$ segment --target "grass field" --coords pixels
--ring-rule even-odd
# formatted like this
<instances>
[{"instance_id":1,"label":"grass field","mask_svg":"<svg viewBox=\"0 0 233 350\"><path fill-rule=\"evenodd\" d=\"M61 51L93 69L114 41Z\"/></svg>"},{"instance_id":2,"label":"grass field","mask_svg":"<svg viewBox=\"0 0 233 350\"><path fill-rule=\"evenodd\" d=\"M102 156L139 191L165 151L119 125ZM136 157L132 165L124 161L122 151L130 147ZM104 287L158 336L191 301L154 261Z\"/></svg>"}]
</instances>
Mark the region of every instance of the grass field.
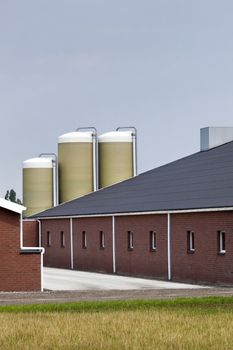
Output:
<instances>
[{"instance_id":1,"label":"grass field","mask_svg":"<svg viewBox=\"0 0 233 350\"><path fill-rule=\"evenodd\" d=\"M142 349L233 349L233 297L224 298L218 297L186 299L178 299L174 301L137 301L85 302L72 303L17 306L8 306L0 307L0 349L77 349L84 350L107 349L112 350L131 349L135 350Z\"/></svg>"}]
</instances>

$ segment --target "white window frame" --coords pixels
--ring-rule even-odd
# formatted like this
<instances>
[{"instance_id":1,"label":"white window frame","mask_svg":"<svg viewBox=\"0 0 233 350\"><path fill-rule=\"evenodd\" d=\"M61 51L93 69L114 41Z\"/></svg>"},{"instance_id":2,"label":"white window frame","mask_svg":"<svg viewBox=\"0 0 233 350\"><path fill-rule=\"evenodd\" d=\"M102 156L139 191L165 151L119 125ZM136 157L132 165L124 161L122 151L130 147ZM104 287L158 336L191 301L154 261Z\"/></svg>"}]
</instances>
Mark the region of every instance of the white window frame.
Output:
<instances>
[{"instance_id":1,"label":"white window frame","mask_svg":"<svg viewBox=\"0 0 233 350\"><path fill-rule=\"evenodd\" d=\"M150 247L151 251L155 251L157 247L156 242L156 231L150 231L150 245L151 245Z\"/></svg>"},{"instance_id":2,"label":"white window frame","mask_svg":"<svg viewBox=\"0 0 233 350\"><path fill-rule=\"evenodd\" d=\"M226 238L225 231L219 231L219 253L224 254L226 253L226 241L225 243ZM225 249L223 249L223 235L224 237L224 244L225 248L224 246Z\"/></svg>"},{"instance_id":3,"label":"white window frame","mask_svg":"<svg viewBox=\"0 0 233 350\"><path fill-rule=\"evenodd\" d=\"M188 231L188 237L189 235L188 240L189 245L188 247L188 251L191 252L195 252L195 245L194 241L195 243L194 231Z\"/></svg>"},{"instance_id":4,"label":"white window frame","mask_svg":"<svg viewBox=\"0 0 233 350\"><path fill-rule=\"evenodd\" d=\"M103 249L105 248L105 235L103 231L100 231L100 248Z\"/></svg>"},{"instance_id":5,"label":"white window frame","mask_svg":"<svg viewBox=\"0 0 233 350\"><path fill-rule=\"evenodd\" d=\"M128 250L133 250L134 249L133 240L133 232L132 231L128 231Z\"/></svg>"},{"instance_id":6,"label":"white window frame","mask_svg":"<svg viewBox=\"0 0 233 350\"><path fill-rule=\"evenodd\" d=\"M65 246L65 235L64 231L60 231L61 239L61 247L64 248Z\"/></svg>"},{"instance_id":7,"label":"white window frame","mask_svg":"<svg viewBox=\"0 0 233 350\"><path fill-rule=\"evenodd\" d=\"M49 231L47 231L47 247L51 247L51 242L52 244L51 239L51 232Z\"/></svg>"},{"instance_id":8,"label":"white window frame","mask_svg":"<svg viewBox=\"0 0 233 350\"><path fill-rule=\"evenodd\" d=\"M87 236L86 231L82 231L82 248L85 249L87 248Z\"/></svg>"}]
</instances>

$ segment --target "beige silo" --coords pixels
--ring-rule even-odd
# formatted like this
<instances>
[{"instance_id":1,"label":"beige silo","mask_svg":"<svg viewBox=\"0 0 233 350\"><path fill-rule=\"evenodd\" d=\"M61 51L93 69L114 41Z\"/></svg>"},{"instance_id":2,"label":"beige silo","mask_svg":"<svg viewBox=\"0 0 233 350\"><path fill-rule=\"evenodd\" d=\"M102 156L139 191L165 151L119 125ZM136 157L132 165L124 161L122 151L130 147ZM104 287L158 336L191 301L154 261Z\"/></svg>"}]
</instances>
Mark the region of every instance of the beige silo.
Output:
<instances>
[{"instance_id":1,"label":"beige silo","mask_svg":"<svg viewBox=\"0 0 233 350\"><path fill-rule=\"evenodd\" d=\"M53 206L53 163L52 159L48 158L33 158L23 162L23 205L27 208L23 213L25 217L27 217L45 210Z\"/></svg>"},{"instance_id":2,"label":"beige silo","mask_svg":"<svg viewBox=\"0 0 233 350\"><path fill-rule=\"evenodd\" d=\"M102 188L127 179L134 175L134 154L132 132L128 131L116 131L103 134L98 138L99 160L99 188Z\"/></svg>"},{"instance_id":3,"label":"beige silo","mask_svg":"<svg viewBox=\"0 0 233 350\"><path fill-rule=\"evenodd\" d=\"M58 140L58 167L59 189L59 203L62 203L84 195L93 191L94 190L93 167L93 132L79 132L77 131L61 135Z\"/></svg>"}]
</instances>

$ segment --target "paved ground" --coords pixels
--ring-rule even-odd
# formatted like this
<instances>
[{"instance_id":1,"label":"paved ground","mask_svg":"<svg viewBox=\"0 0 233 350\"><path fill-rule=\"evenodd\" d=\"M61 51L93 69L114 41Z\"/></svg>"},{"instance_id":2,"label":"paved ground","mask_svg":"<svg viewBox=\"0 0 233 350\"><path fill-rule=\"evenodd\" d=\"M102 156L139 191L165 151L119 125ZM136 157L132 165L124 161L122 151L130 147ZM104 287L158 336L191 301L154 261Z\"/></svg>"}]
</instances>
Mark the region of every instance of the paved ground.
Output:
<instances>
[{"instance_id":1,"label":"paved ground","mask_svg":"<svg viewBox=\"0 0 233 350\"><path fill-rule=\"evenodd\" d=\"M126 277L67 270L44 268L44 286L48 289L58 289L43 292L25 293L0 293L0 305L34 304L51 303L59 303L79 301L98 300L122 300L145 299L172 299L182 297L222 296L233 296L233 287L208 287L178 283Z\"/></svg>"},{"instance_id":2,"label":"paved ground","mask_svg":"<svg viewBox=\"0 0 233 350\"><path fill-rule=\"evenodd\" d=\"M44 267L44 288L55 291L76 290L74 291L101 290L128 290L161 289L196 289L205 288L202 286L194 285L190 284L178 283L163 281L130 277L121 276L104 274L71 270L50 268Z\"/></svg>"},{"instance_id":3,"label":"paved ground","mask_svg":"<svg viewBox=\"0 0 233 350\"><path fill-rule=\"evenodd\" d=\"M0 305L34 304L55 303L59 303L81 301L90 301L96 300L100 301L109 300L123 300L146 299L173 299L181 297L186 297L219 296L233 296L233 288L203 288L201 289L151 289L129 290L119 291L121 290L93 291L51 291L40 293L0 293Z\"/></svg>"}]
</instances>

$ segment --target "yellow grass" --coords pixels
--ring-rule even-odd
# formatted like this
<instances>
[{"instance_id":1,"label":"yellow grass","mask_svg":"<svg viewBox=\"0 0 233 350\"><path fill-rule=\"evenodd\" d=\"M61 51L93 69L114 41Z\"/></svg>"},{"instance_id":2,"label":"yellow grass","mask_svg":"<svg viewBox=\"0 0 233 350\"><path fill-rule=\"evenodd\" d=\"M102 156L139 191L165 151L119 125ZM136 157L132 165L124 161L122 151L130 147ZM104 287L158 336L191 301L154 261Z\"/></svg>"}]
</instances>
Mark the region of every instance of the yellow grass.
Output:
<instances>
[{"instance_id":1,"label":"yellow grass","mask_svg":"<svg viewBox=\"0 0 233 350\"><path fill-rule=\"evenodd\" d=\"M233 313L225 310L208 314L194 313L182 310L152 309L154 310L93 312L77 313L66 312L52 313L0 313L0 349L34 350L39 349L62 349L67 350L72 349L89 350L101 349L118 350L125 349L129 350L146 349L209 349L213 350L228 349L233 349Z\"/></svg>"}]
</instances>

